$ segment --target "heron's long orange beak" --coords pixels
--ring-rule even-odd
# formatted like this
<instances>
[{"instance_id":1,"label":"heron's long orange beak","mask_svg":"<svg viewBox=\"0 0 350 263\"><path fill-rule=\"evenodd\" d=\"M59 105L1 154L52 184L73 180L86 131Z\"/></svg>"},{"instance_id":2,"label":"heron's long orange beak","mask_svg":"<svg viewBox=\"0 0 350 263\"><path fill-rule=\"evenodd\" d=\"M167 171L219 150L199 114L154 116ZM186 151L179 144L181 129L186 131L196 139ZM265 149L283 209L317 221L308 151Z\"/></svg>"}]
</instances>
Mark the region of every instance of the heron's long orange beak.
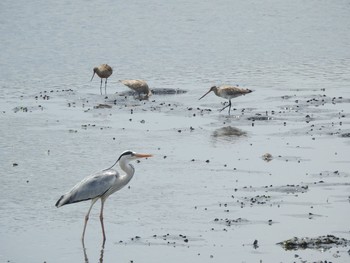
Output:
<instances>
[{"instance_id":1,"label":"heron's long orange beak","mask_svg":"<svg viewBox=\"0 0 350 263\"><path fill-rule=\"evenodd\" d=\"M90 81L92 81L94 77L95 73L96 72L94 72Z\"/></svg>"},{"instance_id":2,"label":"heron's long orange beak","mask_svg":"<svg viewBox=\"0 0 350 263\"><path fill-rule=\"evenodd\" d=\"M154 156L151 154L140 154L136 153L135 156L139 158L146 158Z\"/></svg>"},{"instance_id":3,"label":"heron's long orange beak","mask_svg":"<svg viewBox=\"0 0 350 263\"><path fill-rule=\"evenodd\" d=\"M198 99L200 100L212 91L211 89L201 97Z\"/></svg>"}]
</instances>

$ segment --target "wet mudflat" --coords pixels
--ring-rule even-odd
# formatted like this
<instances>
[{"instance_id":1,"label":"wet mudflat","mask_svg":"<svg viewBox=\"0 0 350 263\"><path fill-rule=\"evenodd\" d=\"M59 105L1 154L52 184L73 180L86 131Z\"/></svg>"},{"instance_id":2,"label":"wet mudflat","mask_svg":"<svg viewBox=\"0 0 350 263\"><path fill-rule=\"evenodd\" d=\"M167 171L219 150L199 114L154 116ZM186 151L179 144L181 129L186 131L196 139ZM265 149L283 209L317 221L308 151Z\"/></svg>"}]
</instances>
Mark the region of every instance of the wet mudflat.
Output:
<instances>
[{"instance_id":1,"label":"wet mudflat","mask_svg":"<svg viewBox=\"0 0 350 263\"><path fill-rule=\"evenodd\" d=\"M220 101L204 103L196 101L201 90L179 94L158 94L141 101L124 94L111 94L107 97L70 90L43 91L26 97L10 98L2 112L2 119L10 124L3 140L7 143L5 160L7 173L2 176L4 203L2 220L7 228L2 228L3 260L11 262L34 261L58 262L62 260L96 261L101 257L107 263L117 258L123 262L161 262L170 256L175 260L206 261L236 258L241 262L255 260L269 261L279 257L283 261L302 261L327 260L333 262L345 262L348 258L349 246L309 247L284 250L278 243L294 237L312 237L329 235L349 239L348 219L349 193L350 188L347 155L348 139L342 135L348 133L349 121L345 115L347 103L329 101L317 106L305 102L317 95L327 93L323 91L310 96L300 92L292 92L303 104L280 97L268 98L272 103L281 104L275 108L258 109L259 92L241 98L231 116L219 112ZM115 194L107 201L105 214L107 241L105 248L101 251L101 233L98 215L98 206L93 210L86 235L86 251L81 247L80 239L84 216L90 204L82 203L56 209L53 205L59 196L86 175L110 165L125 148L154 153L155 157L135 164L136 174L129 187ZM267 162L262 156L269 152L272 158ZM312 114L313 120L304 119L307 114ZM15 253L19 246L25 255Z\"/></svg>"},{"instance_id":2,"label":"wet mudflat","mask_svg":"<svg viewBox=\"0 0 350 263\"><path fill-rule=\"evenodd\" d=\"M349 262L350 168L349 154L350 110L348 32L348 5L299 1L281 4L268 2L257 8L250 2L224 3L211 2L199 4L194 1L181 5L152 1L146 6L131 2L112 5L76 1L68 6L53 2L27 4L5 3L0 29L4 36L0 64L1 167L0 186L0 262L273 262ZM129 185L106 200L104 216L107 240L103 249L99 217L99 203L92 209L83 248L80 239L89 201L70 205L57 209L54 205L58 198L84 177L113 164L120 153L127 149L155 154L153 158L134 163L136 173ZM198 100L212 85L237 84L254 92L232 100L231 116L226 111L218 112L229 102L212 94ZM133 78L146 79L154 95L147 100L140 100L117 80ZM109 62L114 68L113 75L108 79L107 96L99 94L99 80L90 81L93 66ZM106 22L117 25L107 32L101 29ZM16 34L7 31L9 27L18 29ZM141 36L142 42L135 41L135 35Z\"/></svg>"}]
</instances>

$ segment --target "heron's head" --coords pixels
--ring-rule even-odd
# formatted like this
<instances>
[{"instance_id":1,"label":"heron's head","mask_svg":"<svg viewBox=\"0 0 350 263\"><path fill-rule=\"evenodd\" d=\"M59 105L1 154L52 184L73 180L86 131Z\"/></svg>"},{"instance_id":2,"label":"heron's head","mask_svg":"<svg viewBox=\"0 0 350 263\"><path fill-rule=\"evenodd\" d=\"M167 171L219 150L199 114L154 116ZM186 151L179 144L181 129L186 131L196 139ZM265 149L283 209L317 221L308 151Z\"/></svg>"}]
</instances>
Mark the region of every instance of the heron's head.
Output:
<instances>
[{"instance_id":1,"label":"heron's head","mask_svg":"<svg viewBox=\"0 0 350 263\"><path fill-rule=\"evenodd\" d=\"M128 150L122 153L118 159L118 161L130 161L142 158L146 158L151 157L154 155L148 154L144 154L138 153Z\"/></svg>"},{"instance_id":2,"label":"heron's head","mask_svg":"<svg viewBox=\"0 0 350 263\"><path fill-rule=\"evenodd\" d=\"M206 96L208 94L212 91L213 91L217 90L217 86L212 86L209 90L209 91L205 93L202 97L199 98L199 100Z\"/></svg>"}]
</instances>

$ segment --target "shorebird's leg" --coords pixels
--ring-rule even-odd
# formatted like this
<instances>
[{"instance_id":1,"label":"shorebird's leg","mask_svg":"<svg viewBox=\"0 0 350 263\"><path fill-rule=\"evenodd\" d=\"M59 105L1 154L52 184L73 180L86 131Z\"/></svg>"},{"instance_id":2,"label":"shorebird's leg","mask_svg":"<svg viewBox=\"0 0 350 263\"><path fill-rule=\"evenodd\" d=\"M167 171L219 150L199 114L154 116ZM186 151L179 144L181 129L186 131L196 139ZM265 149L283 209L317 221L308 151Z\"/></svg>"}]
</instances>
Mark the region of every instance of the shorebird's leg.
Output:
<instances>
[{"instance_id":1,"label":"shorebird's leg","mask_svg":"<svg viewBox=\"0 0 350 263\"><path fill-rule=\"evenodd\" d=\"M101 77L100 88L100 92L102 96L102 82L103 82Z\"/></svg>"},{"instance_id":2,"label":"shorebird's leg","mask_svg":"<svg viewBox=\"0 0 350 263\"><path fill-rule=\"evenodd\" d=\"M231 104L231 100L229 100L229 114L230 116Z\"/></svg>"},{"instance_id":3,"label":"shorebird's leg","mask_svg":"<svg viewBox=\"0 0 350 263\"><path fill-rule=\"evenodd\" d=\"M107 79L106 77L105 84L105 95L107 95L106 91L107 83Z\"/></svg>"},{"instance_id":4,"label":"shorebird's leg","mask_svg":"<svg viewBox=\"0 0 350 263\"><path fill-rule=\"evenodd\" d=\"M142 96L142 92L138 92L138 98L140 101L144 100L144 97Z\"/></svg>"},{"instance_id":5,"label":"shorebird's leg","mask_svg":"<svg viewBox=\"0 0 350 263\"><path fill-rule=\"evenodd\" d=\"M227 107L231 107L231 101L229 99L229 104L224 107L220 110L220 112L227 108Z\"/></svg>"}]
</instances>

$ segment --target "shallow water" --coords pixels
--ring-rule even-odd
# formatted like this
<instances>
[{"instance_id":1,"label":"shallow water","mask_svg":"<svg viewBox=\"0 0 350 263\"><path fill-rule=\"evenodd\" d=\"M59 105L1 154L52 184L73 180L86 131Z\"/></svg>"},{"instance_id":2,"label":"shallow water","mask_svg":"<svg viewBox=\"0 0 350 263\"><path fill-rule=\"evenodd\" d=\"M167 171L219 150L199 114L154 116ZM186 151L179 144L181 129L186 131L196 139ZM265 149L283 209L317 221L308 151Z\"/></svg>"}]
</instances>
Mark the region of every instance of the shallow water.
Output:
<instances>
[{"instance_id":1,"label":"shallow water","mask_svg":"<svg viewBox=\"0 0 350 263\"><path fill-rule=\"evenodd\" d=\"M311 250L285 251L275 243L295 237L313 237L330 234L349 239L349 175L350 93L348 87L350 79L350 25L348 17L350 6L346 1L329 2L323 1L233 1L177 1L173 3L158 1L101 2L87 1L62 2L48 1L2 1L0 11L1 52L0 57L1 141L0 212L0 262L7 262L124 262L227 262L265 262L318 261L345 262L349 261L348 246L323 251ZM87 229L85 255L80 240L84 217L90 203L81 203L56 209L54 205L59 196L87 175L111 165L125 149L155 154L154 158L135 163L136 174L128 187L108 198L105 208L106 244L101 254L101 231L98 217L99 203L93 209ZM252 94L234 99L231 117L226 111L218 112L226 101L211 94L198 101L211 85L236 84L254 90ZM136 100L118 80L132 78L146 79L150 87L161 92L144 101ZM108 97L99 95L99 79L89 82L93 66L108 62L115 70L108 82ZM274 157L268 163L261 157L268 152ZM177 89L188 92L173 94ZM258 247L252 245L257 239Z\"/></svg>"}]
</instances>

